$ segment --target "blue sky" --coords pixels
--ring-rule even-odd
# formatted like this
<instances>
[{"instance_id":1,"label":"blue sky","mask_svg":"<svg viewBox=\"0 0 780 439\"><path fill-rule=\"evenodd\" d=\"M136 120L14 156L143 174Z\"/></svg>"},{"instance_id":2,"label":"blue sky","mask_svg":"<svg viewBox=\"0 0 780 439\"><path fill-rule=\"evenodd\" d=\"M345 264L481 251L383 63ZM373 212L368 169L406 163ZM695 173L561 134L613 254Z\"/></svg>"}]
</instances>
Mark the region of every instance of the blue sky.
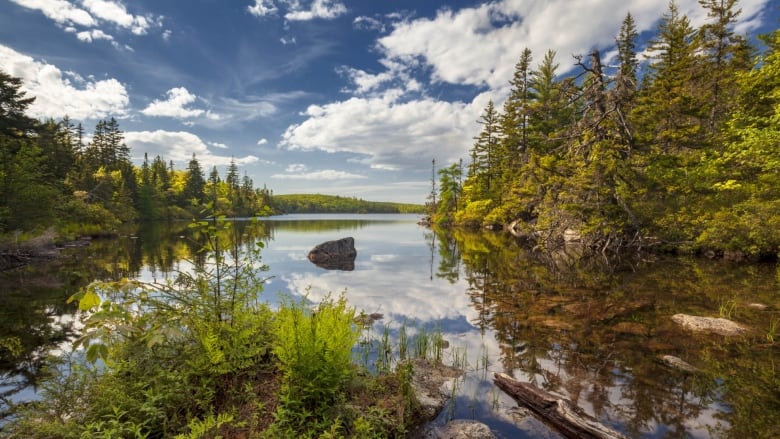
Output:
<instances>
[{"instance_id":1,"label":"blue sky","mask_svg":"<svg viewBox=\"0 0 780 439\"><path fill-rule=\"evenodd\" d=\"M135 160L160 155L182 169L194 152L205 169L217 165L222 175L232 157L259 187L265 184L276 193L317 193L353 196L370 200L423 203L430 189L431 159L444 166L465 159L480 128L476 121L490 98L500 106L508 91L508 82L521 51L528 46L538 62L549 48L556 51L561 75L574 68L572 54L584 54L596 46L608 57L624 15L630 10L644 36L653 35L668 0L495 0L491 2L414 0L0 0L0 69L23 79L24 90L37 98L29 113L37 118L68 116L91 132L98 120L116 116ZM743 0L737 31L750 36L777 28L779 8L770 0ZM698 27L706 17L697 0L677 0L678 7Z\"/></svg>"}]
</instances>

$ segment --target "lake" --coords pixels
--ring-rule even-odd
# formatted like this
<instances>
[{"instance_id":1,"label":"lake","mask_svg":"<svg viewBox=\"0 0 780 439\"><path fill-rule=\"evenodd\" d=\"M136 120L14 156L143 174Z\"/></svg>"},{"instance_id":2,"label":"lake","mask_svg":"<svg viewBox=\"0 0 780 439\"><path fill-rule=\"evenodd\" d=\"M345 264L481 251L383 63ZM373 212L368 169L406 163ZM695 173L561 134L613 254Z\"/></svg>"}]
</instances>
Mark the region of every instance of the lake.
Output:
<instances>
[{"instance_id":1,"label":"lake","mask_svg":"<svg viewBox=\"0 0 780 439\"><path fill-rule=\"evenodd\" d=\"M772 437L780 428L780 375L775 366L780 354L780 273L776 264L742 264L694 258L653 256L610 261L600 257L582 258L574 246L555 253L533 252L503 232L437 232L417 225L418 215L290 215L236 223L245 246L263 240L262 260L268 267L263 299L274 305L285 295L305 296L312 302L343 293L356 309L383 315L364 337L376 341L386 329L396 347L402 326L408 334L441 332L449 347L444 352L444 363L465 362L467 373L448 390L454 397L435 422L441 424L450 419L478 419L506 438L559 437L492 384L493 372L502 372L567 397L603 423L632 437ZM0 273L0 411L8 407L2 401L21 401L35 397L33 384L45 366L47 355L62 353L75 333L72 307L64 299L92 280L114 280L127 277L150 281L170 277L175 270L188 270L188 260L199 247L190 237L186 223L170 225L148 224L129 229L117 239L93 240L89 246L62 248L62 257L48 263ZM305 256L316 243L352 236L358 253L353 271L326 270L313 265ZM749 334L733 338L684 332L670 319L676 313L730 318L751 327ZM699 370L691 374L670 367L658 359L663 355L675 355ZM360 354L357 348L355 358L371 367L374 357Z\"/></svg>"}]
</instances>

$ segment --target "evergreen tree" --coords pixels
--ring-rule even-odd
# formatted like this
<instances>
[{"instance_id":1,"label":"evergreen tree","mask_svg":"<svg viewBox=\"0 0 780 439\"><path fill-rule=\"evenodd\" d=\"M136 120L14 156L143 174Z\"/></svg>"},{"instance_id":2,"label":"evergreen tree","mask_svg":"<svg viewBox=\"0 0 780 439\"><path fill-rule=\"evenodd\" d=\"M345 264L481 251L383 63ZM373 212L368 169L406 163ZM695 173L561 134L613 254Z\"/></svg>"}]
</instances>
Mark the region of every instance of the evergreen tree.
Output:
<instances>
[{"instance_id":1,"label":"evergreen tree","mask_svg":"<svg viewBox=\"0 0 780 439\"><path fill-rule=\"evenodd\" d=\"M574 87L572 81L559 81L557 72L559 65L555 60L556 51L548 50L538 68L531 73L530 87L533 92L534 100L529 107L529 147L539 154L545 155L559 148L562 144L562 128L573 122L573 112L568 102L568 95L572 94Z\"/></svg>"},{"instance_id":2,"label":"evergreen tree","mask_svg":"<svg viewBox=\"0 0 780 439\"><path fill-rule=\"evenodd\" d=\"M160 210L159 206L161 201L157 193L156 189L152 183L152 174L148 154L144 152L144 160L141 165L137 207L141 218L146 220L158 218L160 214Z\"/></svg>"},{"instance_id":3,"label":"evergreen tree","mask_svg":"<svg viewBox=\"0 0 780 439\"><path fill-rule=\"evenodd\" d=\"M487 221L498 224L509 220L516 215L518 210L522 210L507 189L512 187L513 182L516 181L523 165L528 162L529 148L529 132L528 128L530 113L530 105L534 97L530 87L532 54L529 48L525 48L517 63L510 84L510 93L503 106L503 111L500 117L500 139L496 161L498 165L495 173L497 182L500 186L496 192L501 199L500 204L490 215Z\"/></svg>"},{"instance_id":4,"label":"evergreen tree","mask_svg":"<svg viewBox=\"0 0 780 439\"><path fill-rule=\"evenodd\" d=\"M738 72L749 70L751 49L746 39L735 33L733 27L741 11L737 6L738 0L699 0L700 4L707 10L710 21L703 25L699 32L700 43L703 60L701 67L703 71L701 75L704 90L706 94L704 102L709 109L706 126L711 134L716 134L721 127L725 117L736 99L738 92L736 84L732 79Z\"/></svg>"},{"instance_id":5,"label":"evergreen tree","mask_svg":"<svg viewBox=\"0 0 780 439\"><path fill-rule=\"evenodd\" d=\"M0 70L0 136L8 138L19 138L24 137L34 129L37 125L37 121L25 115L25 111L34 101L36 97L25 97L26 93L21 90L22 80L12 76Z\"/></svg>"},{"instance_id":6,"label":"evergreen tree","mask_svg":"<svg viewBox=\"0 0 780 439\"><path fill-rule=\"evenodd\" d=\"M26 116L25 112L34 99L21 90L21 80L0 71L0 232L15 230L29 230L52 223L57 190L52 186L51 172L53 164L46 161L47 157L38 144L39 135L41 128L37 121ZM53 142L57 135L54 129L48 136Z\"/></svg>"},{"instance_id":7,"label":"evergreen tree","mask_svg":"<svg viewBox=\"0 0 780 439\"><path fill-rule=\"evenodd\" d=\"M508 188L510 203L505 203L505 207L511 220L521 219L525 222L529 222L537 218L539 209L545 209L544 205L553 206L558 203L557 196L562 186L562 178L566 175L563 171L563 152L564 140L569 135L564 128L573 122L573 110L568 101L576 88L571 81L560 82L557 78L558 65L555 61L555 51L546 51L544 58L537 69L531 72L530 88L535 99L529 103L527 128L528 148L527 159Z\"/></svg>"},{"instance_id":8,"label":"evergreen tree","mask_svg":"<svg viewBox=\"0 0 780 439\"><path fill-rule=\"evenodd\" d=\"M227 172L225 181L233 191L238 191L239 187L239 174L237 164L232 156Z\"/></svg>"},{"instance_id":9,"label":"evergreen tree","mask_svg":"<svg viewBox=\"0 0 780 439\"><path fill-rule=\"evenodd\" d=\"M620 133L625 143L632 147L634 143L634 129L631 119L631 113L634 107L638 87L637 78L638 63L636 49L638 34L633 17L629 12L623 20L619 34L616 40L619 66L615 81L614 89L611 95L614 101L614 109L617 113L619 124Z\"/></svg>"},{"instance_id":10,"label":"evergreen tree","mask_svg":"<svg viewBox=\"0 0 780 439\"><path fill-rule=\"evenodd\" d=\"M515 66L513 77L510 81L510 93L504 105L501 120L502 146L500 159L501 167L500 171L504 183L510 182L516 174L515 172L521 164L527 162L528 142L528 128L529 108L533 95L530 87L532 54L530 49L525 48L519 60Z\"/></svg>"},{"instance_id":11,"label":"evergreen tree","mask_svg":"<svg viewBox=\"0 0 780 439\"><path fill-rule=\"evenodd\" d=\"M165 197L170 187L171 179L171 175L169 172L166 162L161 156L157 155L152 161L151 170L151 183L162 196Z\"/></svg>"},{"instance_id":12,"label":"evergreen tree","mask_svg":"<svg viewBox=\"0 0 780 439\"><path fill-rule=\"evenodd\" d=\"M204 192L206 183L202 169L194 153L193 153L187 169L184 189L182 194L185 201L190 201L194 200L197 204L202 204L204 200Z\"/></svg>"},{"instance_id":13,"label":"evergreen tree","mask_svg":"<svg viewBox=\"0 0 780 439\"><path fill-rule=\"evenodd\" d=\"M498 147L500 139L499 115L491 99L477 122L482 125L482 129L471 151L471 162L469 166L466 185L468 189L465 195L469 201L494 200L497 194L495 190L500 182L496 178L498 174Z\"/></svg>"},{"instance_id":14,"label":"evergreen tree","mask_svg":"<svg viewBox=\"0 0 780 439\"><path fill-rule=\"evenodd\" d=\"M695 31L691 26L688 18L680 13L675 2L671 1L667 12L663 16L660 24L658 37L652 41L648 51L653 54L645 85L634 112L635 119L640 126L643 141L658 148L658 152L664 154L678 152L686 148L697 148L703 145L702 126L703 117L701 96L696 86L698 82L695 55L699 47Z\"/></svg>"},{"instance_id":15,"label":"evergreen tree","mask_svg":"<svg viewBox=\"0 0 780 439\"><path fill-rule=\"evenodd\" d=\"M777 232L780 227L780 156L777 149L780 144L780 31L776 30L766 38L768 50L754 70L736 74L736 82L741 92L725 131L728 140L723 151L716 152L705 163L714 193L707 197L706 221L698 219L706 225L697 239L698 244L708 247L742 251L750 254L776 256L780 245L780 236Z\"/></svg>"},{"instance_id":16,"label":"evergreen tree","mask_svg":"<svg viewBox=\"0 0 780 439\"><path fill-rule=\"evenodd\" d=\"M461 176L462 170L460 164L453 164L447 167L442 168L438 171L440 192L436 215L436 222L440 224L447 224L451 223L458 208L458 204L461 193Z\"/></svg>"}]
</instances>

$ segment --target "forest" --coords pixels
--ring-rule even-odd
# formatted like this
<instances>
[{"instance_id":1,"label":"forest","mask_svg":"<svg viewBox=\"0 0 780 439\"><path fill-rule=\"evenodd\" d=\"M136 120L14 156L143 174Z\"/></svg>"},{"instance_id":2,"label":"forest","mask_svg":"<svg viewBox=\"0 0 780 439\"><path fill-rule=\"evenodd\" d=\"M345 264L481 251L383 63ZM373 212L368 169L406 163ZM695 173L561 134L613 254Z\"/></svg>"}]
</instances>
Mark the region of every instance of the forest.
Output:
<instances>
[{"instance_id":1,"label":"forest","mask_svg":"<svg viewBox=\"0 0 780 439\"><path fill-rule=\"evenodd\" d=\"M473 142L468 163L456 163L437 169L426 208L435 223L446 226L504 228L541 248L552 249L572 239L595 251L607 254L636 248L741 258L747 257L776 259L780 245L780 70L780 30L759 37L760 51L733 29L740 11L736 1L700 0L708 18L701 28L693 28L688 18L671 2L646 50L638 52L639 37L633 17L627 13L617 34L614 60L597 52L575 57L573 74L561 76L555 51L547 51L535 67L532 51L525 49L516 63L509 96L499 109L491 100L478 120L482 130Z\"/></svg>"},{"instance_id":2,"label":"forest","mask_svg":"<svg viewBox=\"0 0 780 439\"><path fill-rule=\"evenodd\" d=\"M39 121L25 116L25 109L35 100L21 91L21 80L0 71L0 234L34 234L53 226L62 234L96 234L113 232L121 223L141 220L190 219L212 214L232 216L252 216L272 213L271 190L255 188L252 180L245 174L241 176L235 161L231 160L223 179L214 165L207 176L194 153L185 170L179 170L159 156L150 159L146 154L140 168L131 162L130 152L116 118L98 121L89 142L85 142L85 128L68 119Z\"/></svg>"},{"instance_id":3,"label":"forest","mask_svg":"<svg viewBox=\"0 0 780 439\"><path fill-rule=\"evenodd\" d=\"M352 197L348 197L314 194L291 194L287 195L277 195L273 197L274 205L281 211L285 213L422 213L423 209L422 205L399 203L368 201Z\"/></svg>"},{"instance_id":4,"label":"forest","mask_svg":"<svg viewBox=\"0 0 780 439\"><path fill-rule=\"evenodd\" d=\"M481 129L469 153L469 160L439 168L425 210L436 224L445 226L503 228L541 248L552 249L571 239L603 253L643 249L777 259L780 242L780 124L780 31L759 37L759 50L733 29L740 12L737 1L700 0L709 20L696 29L671 1L645 51L638 51L639 37L633 17L627 13L616 38L616 55L602 58L600 51L574 57L574 73L560 76L555 51L547 51L536 65L531 50L523 49L510 82L510 94L499 109L491 100L478 119ZM101 233L133 220L190 219L208 212L230 216L250 216L289 212L411 212L415 209L340 197L304 196L276 198L268 188L259 188L231 162L223 178L215 167L205 171L194 154L185 170L178 170L161 157L145 158L141 166L133 165L116 118L99 121L87 143L84 126L69 119L37 121L24 114L34 99L21 90L21 80L0 71L0 236L34 234L53 225L66 234Z\"/></svg>"},{"instance_id":5,"label":"forest","mask_svg":"<svg viewBox=\"0 0 780 439\"><path fill-rule=\"evenodd\" d=\"M151 159L146 155L140 167L133 164L119 124L115 118L99 121L87 143L84 127L68 119L39 121L25 116L25 110L34 101L21 90L21 80L0 71L0 186L0 236L12 234L33 236L52 226L63 236L113 233L120 224L135 221L190 219L214 215L246 217L285 213L392 213L421 212L421 206L367 201L344 197L317 195L298 195L276 196L267 187L255 188L251 178L241 174L235 161L231 160L225 175L221 176L216 166L205 171L194 153L186 169L175 169L173 163L158 156Z\"/></svg>"}]
</instances>

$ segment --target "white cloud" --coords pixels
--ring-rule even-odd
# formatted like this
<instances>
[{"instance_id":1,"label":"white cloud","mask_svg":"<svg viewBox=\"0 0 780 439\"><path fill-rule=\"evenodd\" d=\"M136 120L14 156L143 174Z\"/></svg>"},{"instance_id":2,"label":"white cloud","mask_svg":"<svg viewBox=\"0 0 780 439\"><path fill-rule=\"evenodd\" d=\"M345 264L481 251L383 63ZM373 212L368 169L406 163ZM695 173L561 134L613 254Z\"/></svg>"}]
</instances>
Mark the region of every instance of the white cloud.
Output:
<instances>
[{"instance_id":1,"label":"white cloud","mask_svg":"<svg viewBox=\"0 0 780 439\"><path fill-rule=\"evenodd\" d=\"M273 95L262 99L252 98L250 100L242 101L232 98L222 98L219 102L215 104L221 112L229 115L224 117L225 121L233 121L246 122L270 116L276 113L278 109L276 105L270 101L274 100ZM224 118L221 115L216 120L221 120Z\"/></svg>"},{"instance_id":2,"label":"white cloud","mask_svg":"<svg viewBox=\"0 0 780 439\"><path fill-rule=\"evenodd\" d=\"M172 32L170 29L167 29L163 31L162 36L163 40L167 42L168 40L169 42Z\"/></svg>"},{"instance_id":3,"label":"white cloud","mask_svg":"<svg viewBox=\"0 0 780 439\"><path fill-rule=\"evenodd\" d=\"M100 29L93 29L93 30L77 32L76 35L79 40L82 41L91 43L95 40L105 40L113 42L114 38L110 35L106 34Z\"/></svg>"},{"instance_id":4,"label":"white cloud","mask_svg":"<svg viewBox=\"0 0 780 439\"><path fill-rule=\"evenodd\" d=\"M205 116L208 120L215 121L219 121L223 120L223 115L216 113L215 113L210 110L206 110Z\"/></svg>"},{"instance_id":5,"label":"white cloud","mask_svg":"<svg viewBox=\"0 0 780 439\"><path fill-rule=\"evenodd\" d=\"M226 144L218 142L208 142L208 145L218 148L222 149L226 149L229 147Z\"/></svg>"},{"instance_id":6,"label":"white cloud","mask_svg":"<svg viewBox=\"0 0 780 439\"><path fill-rule=\"evenodd\" d=\"M280 42L284 45L294 44L296 43L296 39L294 36L289 38L282 37L280 38Z\"/></svg>"},{"instance_id":7,"label":"white cloud","mask_svg":"<svg viewBox=\"0 0 780 439\"><path fill-rule=\"evenodd\" d=\"M308 170L308 167L304 164L290 164L285 170L285 172L292 173L299 173Z\"/></svg>"},{"instance_id":8,"label":"white cloud","mask_svg":"<svg viewBox=\"0 0 780 439\"><path fill-rule=\"evenodd\" d=\"M461 103L451 103L427 99L401 103L381 98L362 98L354 97L346 101L309 107L306 112L307 119L300 124L290 126L283 135L282 145L292 149L355 153L363 157L359 161L372 167L386 169L421 169L427 167L432 157L444 162L455 161L464 156L470 147L477 126L476 121L481 108Z\"/></svg>"},{"instance_id":9,"label":"white cloud","mask_svg":"<svg viewBox=\"0 0 780 439\"><path fill-rule=\"evenodd\" d=\"M130 29L137 35L145 34L149 26L148 21L142 16L135 16L127 12L125 6L118 2L103 0L82 0L83 6L91 12L95 16L105 21L111 22L121 27Z\"/></svg>"},{"instance_id":10,"label":"white cloud","mask_svg":"<svg viewBox=\"0 0 780 439\"><path fill-rule=\"evenodd\" d=\"M10 75L23 79L22 89L30 96L37 97L27 110L30 116L38 118L59 118L67 115L73 119L97 119L109 116L123 117L127 114L129 102L128 93L123 84L113 78L98 80L91 78L86 80L72 72L63 72L53 65L37 61L6 46L0 44L0 68Z\"/></svg>"},{"instance_id":11,"label":"white cloud","mask_svg":"<svg viewBox=\"0 0 780 439\"><path fill-rule=\"evenodd\" d=\"M597 2L499 0L457 10L441 9L434 17L414 19L398 15L390 33L378 39L377 44L384 70L373 72L343 66L337 70L349 80L350 86L342 90L353 95L346 100L311 106L303 113L303 122L289 126L283 135L282 146L292 149L350 153L358 155L352 160L375 169L394 170L422 169L435 157L439 163L451 163L466 157L480 126L475 123L490 98L499 105L506 95L516 62L525 47L531 48L537 63L548 49L557 51L560 75L574 68L573 54L585 54L595 46L606 48L613 45L623 18L628 11L632 13L639 31L655 31L659 19L668 6L668 0L604 0ZM469 102L443 102L427 95L427 90L442 84L473 87L477 95ZM707 16L696 0L678 0L680 11L689 15L694 25L700 25ZM766 7L767 0L743 0L741 19L752 23L760 10ZM358 16L354 26L376 25L378 20Z\"/></svg>"},{"instance_id":12,"label":"white cloud","mask_svg":"<svg viewBox=\"0 0 780 439\"><path fill-rule=\"evenodd\" d=\"M253 15L261 17L278 13L278 9L272 0L255 0L255 5L247 7L248 11Z\"/></svg>"},{"instance_id":13,"label":"white cloud","mask_svg":"<svg viewBox=\"0 0 780 439\"><path fill-rule=\"evenodd\" d=\"M277 174L271 175L271 178L285 180L306 180L325 181L363 179L367 178L366 176L335 170L323 170L321 171L300 173L298 174Z\"/></svg>"},{"instance_id":14,"label":"white cloud","mask_svg":"<svg viewBox=\"0 0 780 439\"><path fill-rule=\"evenodd\" d=\"M216 155L210 151L207 144L195 134L184 131L173 131L157 130L155 131L130 131L125 133L125 142L130 147L135 160L141 160L145 152L152 157L159 155L167 160L172 160L182 166L189 162L193 152L201 163L220 166L229 164L232 157ZM258 162L259 158L251 154L244 157L234 157L236 164L243 165Z\"/></svg>"},{"instance_id":15,"label":"white cloud","mask_svg":"<svg viewBox=\"0 0 780 439\"><path fill-rule=\"evenodd\" d=\"M257 141L257 145L264 145L268 143L268 140L266 138L262 138Z\"/></svg>"},{"instance_id":16,"label":"white cloud","mask_svg":"<svg viewBox=\"0 0 780 439\"><path fill-rule=\"evenodd\" d=\"M10 0L21 6L31 9L41 11L45 16L64 28L66 32L76 34L80 41L91 42L97 39L114 40L102 29L98 29L99 26L109 23L120 28L128 30L136 35L145 35L152 26L162 26L162 17L154 17L150 15L134 15L128 12L126 8L121 2L112 0L79 0L83 7L76 6L74 1L62 0ZM79 26L92 29L78 31L74 26ZM120 44L114 44L115 47L120 48Z\"/></svg>"},{"instance_id":17,"label":"white cloud","mask_svg":"<svg viewBox=\"0 0 780 439\"><path fill-rule=\"evenodd\" d=\"M97 24L96 20L85 10L75 6L71 2L64 0L10 0L19 5L27 8L41 11L45 16L59 24L66 25L74 24L91 27Z\"/></svg>"},{"instance_id":18,"label":"white cloud","mask_svg":"<svg viewBox=\"0 0 780 439\"><path fill-rule=\"evenodd\" d=\"M386 26L378 19L372 17L364 16L358 16L353 21L353 26L358 29L371 30L382 32L385 32Z\"/></svg>"},{"instance_id":19,"label":"white cloud","mask_svg":"<svg viewBox=\"0 0 780 439\"><path fill-rule=\"evenodd\" d=\"M289 2L291 6L294 5L297 7L291 7L289 12L285 14L285 18L291 21L307 21L315 19L333 19L346 13L348 8L342 3L335 0L314 0L309 9L301 9L298 7L298 0Z\"/></svg>"},{"instance_id":20,"label":"white cloud","mask_svg":"<svg viewBox=\"0 0 780 439\"><path fill-rule=\"evenodd\" d=\"M400 62L421 61L432 70L432 81L491 88L496 89L505 86L523 49L529 47L538 61L548 49L556 50L562 73L573 67L571 54L584 54L594 47L605 47L613 44L624 16L629 10L634 17L639 31L654 31L661 14L668 9L668 0L603 0L596 2L574 2L567 0L554 0L542 2L504 0L455 11L447 9L440 10L434 18L398 21L390 34L377 41L386 58ZM698 27L706 18L706 13L696 0L677 0L680 11L688 15L693 25ZM741 20L752 20L757 11L765 7L767 0L743 0L740 5L743 10Z\"/></svg>"},{"instance_id":21,"label":"white cloud","mask_svg":"<svg viewBox=\"0 0 780 439\"><path fill-rule=\"evenodd\" d=\"M375 74L368 73L362 70L348 67L341 67L338 71L349 78L349 79L356 87L351 91L358 94L363 94L378 90L380 87L396 78L399 74L391 71L387 71Z\"/></svg>"},{"instance_id":22,"label":"white cloud","mask_svg":"<svg viewBox=\"0 0 780 439\"><path fill-rule=\"evenodd\" d=\"M200 116L204 114L206 110L200 109L186 108L188 104L194 103L197 99L197 95L191 94L185 87L178 87L166 91L167 100L155 100L147 107L140 112L148 116L158 116L178 118L187 118Z\"/></svg>"},{"instance_id":23,"label":"white cloud","mask_svg":"<svg viewBox=\"0 0 780 439\"><path fill-rule=\"evenodd\" d=\"M247 6L247 10L253 15L259 17L274 16L278 14L281 5L287 12L283 14L285 19L291 21L307 21L315 19L333 19L345 14L347 10L346 6L338 0L314 0L310 2L302 2L299 0L279 0L275 2L272 0L255 0L254 5ZM308 7L301 3L309 3Z\"/></svg>"}]
</instances>

